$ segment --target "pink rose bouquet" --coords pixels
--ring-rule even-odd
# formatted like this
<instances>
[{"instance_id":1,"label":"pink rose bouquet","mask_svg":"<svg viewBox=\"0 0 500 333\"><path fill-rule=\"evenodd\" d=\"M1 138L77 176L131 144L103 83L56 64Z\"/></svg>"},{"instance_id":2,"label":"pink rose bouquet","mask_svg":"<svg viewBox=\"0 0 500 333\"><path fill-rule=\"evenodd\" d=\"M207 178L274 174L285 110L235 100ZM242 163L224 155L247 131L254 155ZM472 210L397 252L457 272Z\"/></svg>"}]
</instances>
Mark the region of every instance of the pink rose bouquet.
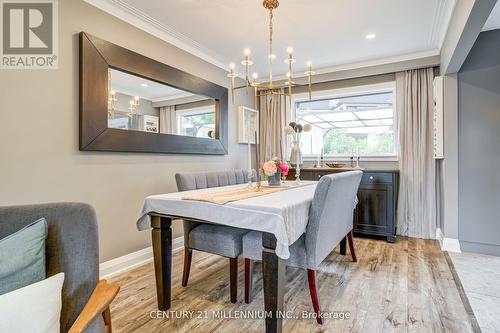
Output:
<instances>
[{"instance_id":1,"label":"pink rose bouquet","mask_svg":"<svg viewBox=\"0 0 500 333\"><path fill-rule=\"evenodd\" d=\"M263 170L265 175L269 177L275 175L278 170L276 163L272 160L265 162L262 167L262 171Z\"/></svg>"},{"instance_id":2,"label":"pink rose bouquet","mask_svg":"<svg viewBox=\"0 0 500 333\"><path fill-rule=\"evenodd\" d=\"M262 165L261 170L265 176L270 177L275 176L277 173L280 178L282 174L284 176L288 175L289 171L289 166L281 161L276 157L274 157L274 158L266 162Z\"/></svg>"},{"instance_id":3,"label":"pink rose bouquet","mask_svg":"<svg viewBox=\"0 0 500 333\"><path fill-rule=\"evenodd\" d=\"M289 171L289 169L288 165L285 164L281 162L279 162L277 166L280 170L283 176L287 176Z\"/></svg>"}]
</instances>

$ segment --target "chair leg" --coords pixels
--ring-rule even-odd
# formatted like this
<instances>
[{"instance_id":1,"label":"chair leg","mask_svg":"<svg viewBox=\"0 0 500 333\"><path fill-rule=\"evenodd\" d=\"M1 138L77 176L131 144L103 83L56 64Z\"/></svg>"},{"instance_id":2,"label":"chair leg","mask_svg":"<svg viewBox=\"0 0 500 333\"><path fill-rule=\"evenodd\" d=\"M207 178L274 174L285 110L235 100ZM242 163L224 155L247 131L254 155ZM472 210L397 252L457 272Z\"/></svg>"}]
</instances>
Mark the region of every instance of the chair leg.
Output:
<instances>
[{"instance_id":1,"label":"chair leg","mask_svg":"<svg viewBox=\"0 0 500 333\"><path fill-rule=\"evenodd\" d=\"M188 247L185 247L184 256L184 266L183 271L182 286L185 287L187 286L189 277L191 264L192 258L192 249Z\"/></svg>"},{"instance_id":2,"label":"chair leg","mask_svg":"<svg viewBox=\"0 0 500 333\"><path fill-rule=\"evenodd\" d=\"M251 259L245 258L245 303L247 303L248 304L252 302L252 298L253 280L253 263Z\"/></svg>"},{"instance_id":3,"label":"chair leg","mask_svg":"<svg viewBox=\"0 0 500 333\"><path fill-rule=\"evenodd\" d=\"M230 295L231 303L236 303L237 301L237 284L238 264L238 258L229 258L230 262Z\"/></svg>"},{"instance_id":4,"label":"chair leg","mask_svg":"<svg viewBox=\"0 0 500 333\"><path fill-rule=\"evenodd\" d=\"M313 308L317 316L316 320L318 324L322 325L323 324L323 320L320 316L320 308L315 279L315 270L309 269L307 269L308 275L309 289L312 302Z\"/></svg>"},{"instance_id":5,"label":"chair leg","mask_svg":"<svg viewBox=\"0 0 500 333\"><path fill-rule=\"evenodd\" d=\"M345 237L341 240L340 245L340 254L342 255L346 255L346 237Z\"/></svg>"},{"instance_id":6,"label":"chair leg","mask_svg":"<svg viewBox=\"0 0 500 333\"><path fill-rule=\"evenodd\" d=\"M357 258L356 257L354 245L353 238L353 234L352 229L347 235L349 246L349 247L353 262L357 262Z\"/></svg>"},{"instance_id":7,"label":"chair leg","mask_svg":"<svg viewBox=\"0 0 500 333\"><path fill-rule=\"evenodd\" d=\"M112 330L111 317L109 305L103 312L102 314L105 327L105 333L112 333Z\"/></svg>"}]
</instances>

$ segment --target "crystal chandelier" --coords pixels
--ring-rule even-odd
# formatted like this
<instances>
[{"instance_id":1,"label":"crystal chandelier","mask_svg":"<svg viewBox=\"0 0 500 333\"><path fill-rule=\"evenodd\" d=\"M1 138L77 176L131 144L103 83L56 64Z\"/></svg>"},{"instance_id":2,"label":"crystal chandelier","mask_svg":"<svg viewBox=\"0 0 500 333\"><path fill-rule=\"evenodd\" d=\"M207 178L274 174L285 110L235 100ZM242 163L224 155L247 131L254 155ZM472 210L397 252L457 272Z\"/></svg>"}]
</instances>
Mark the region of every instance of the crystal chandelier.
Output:
<instances>
[{"instance_id":1,"label":"crystal chandelier","mask_svg":"<svg viewBox=\"0 0 500 333\"><path fill-rule=\"evenodd\" d=\"M273 83L273 60L275 56L273 53L273 10L279 6L279 0L264 0L263 5L269 12L269 53L268 57L269 75L269 80L267 84L262 84L257 81L258 77L257 73L252 73L252 81L249 77L249 70L253 63L250 57L251 52L248 48L244 50L245 58L241 63L244 67L245 73L245 84L241 86L235 86L235 78L239 76L235 71L235 65L230 63L228 76L231 82L232 99L234 103L234 92L239 89L253 87L254 91L255 97L274 95L289 97L291 104L292 91L292 87L308 86L309 100L311 100L312 85L312 75L314 75L311 62L307 62L307 71L304 73L307 78L307 84L298 84L293 81L292 73L292 65L297 61L293 57L293 48L289 47L287 49L288 56L284 61L288 66L287 78L284 83L276 84Z\"/></svg>"}]
</instances>

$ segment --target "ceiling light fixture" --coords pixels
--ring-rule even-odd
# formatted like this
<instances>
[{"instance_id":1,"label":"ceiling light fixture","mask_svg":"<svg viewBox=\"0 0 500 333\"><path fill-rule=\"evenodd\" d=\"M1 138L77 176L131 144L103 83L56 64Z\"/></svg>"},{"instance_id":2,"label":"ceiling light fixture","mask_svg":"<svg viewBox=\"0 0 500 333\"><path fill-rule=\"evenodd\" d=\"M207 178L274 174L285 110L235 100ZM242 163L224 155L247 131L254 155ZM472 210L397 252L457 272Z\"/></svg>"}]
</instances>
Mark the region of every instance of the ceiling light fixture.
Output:
<instances>
[{"instance_id":1,"label":"ceiling light fixture","mask_svg":"<svg viewBox=\"0 0 500 333\"><path fill-rule=\"evenodd\" d=\"M374 33L368 33L365 37L367 38L365 39L371 40L375 38L376 36L376 34Z\"/></svg>"},{"instance_id":2,"label":"ceiling light fixture","mask_svg":"<svg viewBox=\"0 0 500 333\"><path fill-rule=\"evenodd\" d=\"M233 62L229 66L229 72L227 75L231 81L232 99L234 103L234 94L235 90L243 88L254 87L255 98L262 96L274 95L290 97L290 105L292 96L292 87L303 86L307 86L304 84L298 84L293 81L292 66L296 61L293 57L293 48L288 46L287 51L288 57L283 61L288 65L287 80L281 84L273 84L273 59L277 58L273 51L273 10L279 7L279 0L264 0L263 5L269 12L269 49L268 56L269 78L269 83L261 85L257 80L259 74L253 73L251 82L249 75L249 67L253 65L253 62L250 58L251 51L247 47L244 51L244 60L240 62L244 66L245 74L245 85L239 86L235 86L235 78L239 76L235 71L235 66ZM307 83L309 94L309 99L311 99L312 89L312 77L315 73L312 69L312 65L309 61L307 64L307 71L304 73L307 77Z\"/></svg>"}]
</instances>

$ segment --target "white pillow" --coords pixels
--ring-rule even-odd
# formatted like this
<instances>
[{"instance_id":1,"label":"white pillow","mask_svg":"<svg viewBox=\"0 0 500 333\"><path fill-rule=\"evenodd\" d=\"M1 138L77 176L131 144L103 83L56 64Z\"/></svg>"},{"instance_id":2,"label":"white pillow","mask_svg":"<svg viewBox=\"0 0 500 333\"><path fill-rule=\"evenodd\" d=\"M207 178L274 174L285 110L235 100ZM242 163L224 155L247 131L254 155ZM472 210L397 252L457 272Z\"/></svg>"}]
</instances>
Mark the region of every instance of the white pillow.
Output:
<instances>
[{"instance_id":1,"label":"white pillow","mask_svg":"<svg viewBox=\"0 0 500 333\"><path fill-rule=\"evenodd\" d=\"M60 333L60 315L62 302L61 295L62 286L64 281L64 273L60 273L47 279L7 293L0 296L0 332L31 333Z\"/></svg>"}]
</instances>

